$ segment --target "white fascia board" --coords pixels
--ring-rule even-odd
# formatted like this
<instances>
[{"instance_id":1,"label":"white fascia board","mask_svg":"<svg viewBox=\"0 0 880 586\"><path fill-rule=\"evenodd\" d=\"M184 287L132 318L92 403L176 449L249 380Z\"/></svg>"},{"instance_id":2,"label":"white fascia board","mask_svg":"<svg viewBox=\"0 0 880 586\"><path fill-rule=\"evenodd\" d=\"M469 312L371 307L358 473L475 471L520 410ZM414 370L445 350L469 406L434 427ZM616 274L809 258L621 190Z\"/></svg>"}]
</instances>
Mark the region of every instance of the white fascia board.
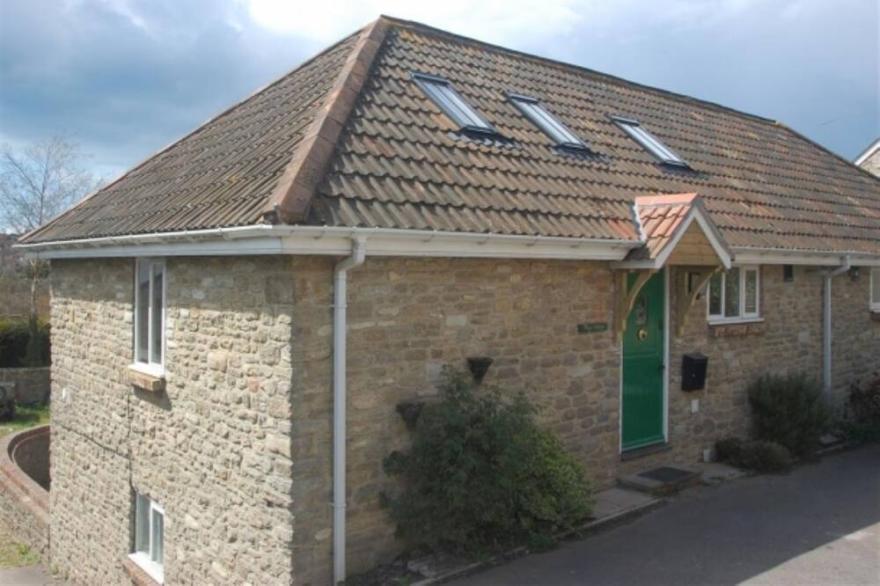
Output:
<instances>
[{"instance_id":1,"label":"white fascia board","mask_svg":"<svg viewBox=\"0 0 880 586\"><path fill-rule=\"evenodd\" d=\"M848 259L853 266L880 266L880 255L872 255L858 252L802 251L778 249L742 247L734 249L735 255L735 265L785 265L783 264L814 266L830 266L837 267L842 265Z\"/></svg>"},{"instance_id":2,"label":"white fascia board","mask_svg":"<svg viewBox=\"0 0 880 586\"><path fill-rule=\"evenodd\" d=\"M729 269L732 265L733 259L733 255L726 242L714 223L710 221L701 202L694 208L695 217L714 250L719 257L725 269Z\"/></svg>"},{"instance_id":3,"label":"white fascia board","mask_svg":"<svg viewBox=\"0 0 880 586\"><path fill-rule=\"evenodd\" d=\"M370 256L447 257L550 259L605 260L617 261L624 258L631 249L641 245L638 241L549 237L536 237L412 230L395 230L364 228L338 228L303 226L267 226L263 226L117 237L18 246L23 252L48 259L153 256L285 255L346 255L350 253L352 238L366 238L369 242Z\"/></svg>"}]
</instances>

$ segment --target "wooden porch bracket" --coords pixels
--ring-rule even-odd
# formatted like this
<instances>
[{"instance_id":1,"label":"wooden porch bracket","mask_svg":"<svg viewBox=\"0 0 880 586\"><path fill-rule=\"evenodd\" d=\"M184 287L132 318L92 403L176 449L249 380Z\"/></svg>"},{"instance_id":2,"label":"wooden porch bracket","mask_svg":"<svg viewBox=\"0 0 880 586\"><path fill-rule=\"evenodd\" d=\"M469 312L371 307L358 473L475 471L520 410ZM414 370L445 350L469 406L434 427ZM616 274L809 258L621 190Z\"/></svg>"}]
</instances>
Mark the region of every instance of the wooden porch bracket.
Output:
<instances>
[{"instance_id":1,"label":"wooden porch bracket","mask_svg":"<svg viewBox=\"0 0 880 586\"><path fill-rule=\"evenodd\" d=\"M714 274L724 267L720 266L705 266L697 267L683 266L676 269L678 275L674 282L676 287L675 296L675 328L676 336L679 337L683 334L686 323L688 313L707 284ZM695 279L691 283L692 289L688 290L690 275L694 275Z\"/></svg>"},{"instance_id":2,"label":"wooden porch bracket","mask_svg":"<svg viewBox=\"0 0 880 586\"><path fill-rule=\"evenodd\" d=\"M652 269L640 269L642 270L631 271L623 270L617 271L617 298L615 312L614 332L618 339L625 331L628 316L633 307L638 294L656 270ZM630 272L637 272L638 275L631 288L628 285L628 277Z\"/></svg>"}]
</instances>

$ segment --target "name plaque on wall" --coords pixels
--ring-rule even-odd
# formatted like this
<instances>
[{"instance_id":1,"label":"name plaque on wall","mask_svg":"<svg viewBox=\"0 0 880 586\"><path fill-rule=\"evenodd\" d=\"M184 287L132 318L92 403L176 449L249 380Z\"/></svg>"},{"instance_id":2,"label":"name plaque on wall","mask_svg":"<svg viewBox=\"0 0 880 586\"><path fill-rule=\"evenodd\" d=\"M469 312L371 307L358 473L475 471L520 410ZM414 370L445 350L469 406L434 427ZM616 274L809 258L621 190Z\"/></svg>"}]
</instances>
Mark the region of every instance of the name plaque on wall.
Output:
<instances>
[{"instance_id":1,"label":"name plaque on wall","mask_svg":"<svg viewBox=\"0 0 880 586\"><path fill-rule=\"evenodd\" d=\"M586 323L582 323L577 325L577 330L579 334L583 334L604 332L608 331L609 326L607 322L590 322Z\"/></svg>"}]
</instances>

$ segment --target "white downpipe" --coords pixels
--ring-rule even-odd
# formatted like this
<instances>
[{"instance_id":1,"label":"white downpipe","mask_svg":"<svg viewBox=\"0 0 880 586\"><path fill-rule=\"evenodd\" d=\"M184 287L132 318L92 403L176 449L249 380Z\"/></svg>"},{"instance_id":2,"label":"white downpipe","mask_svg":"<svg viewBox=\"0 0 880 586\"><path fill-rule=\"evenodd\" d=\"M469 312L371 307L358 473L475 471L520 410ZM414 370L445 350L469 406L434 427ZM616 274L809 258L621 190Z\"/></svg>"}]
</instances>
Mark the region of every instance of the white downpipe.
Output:
<instances>
[{"instance_id":1,"label":"white downpipe","mask_svg":"<svg viewBox=\"0 0 880 586\"><path fill-rule=\"evenodd\" d=\"M848 257L844 257L842 265L832 270L826 271L824 275L823 312L823 390L827 399L831 400L832 388L832 304L831 300L832 290L832 278L850 270L850 261Z\"/></svg>"},{"instance_id":2,"label":"white downpipe","mask_svg":"<svg viewBox=\"0 0 880 586\"><path fill-rule=\"evenodd\" d=\"M364 262L366 254L366 242L364 238L357 238L352 240L352 254L335 265L334 273L333 355L333 583L338 584L346 579L346 404L347 398L346 379L347 303L347 272Z\"/></svg>"}]
</instances>

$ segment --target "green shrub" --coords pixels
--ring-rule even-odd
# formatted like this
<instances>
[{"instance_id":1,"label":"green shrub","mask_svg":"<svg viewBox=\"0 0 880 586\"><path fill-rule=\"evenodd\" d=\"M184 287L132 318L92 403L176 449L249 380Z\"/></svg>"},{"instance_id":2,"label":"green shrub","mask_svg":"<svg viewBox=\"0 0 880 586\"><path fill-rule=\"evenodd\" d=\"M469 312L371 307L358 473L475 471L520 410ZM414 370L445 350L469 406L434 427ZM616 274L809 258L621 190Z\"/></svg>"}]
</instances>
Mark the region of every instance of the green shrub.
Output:
<instances>
[{"instance_id":1,"label":"green shrub","mask_svg":"<svg viewBox=\"0 0 880 586\"><path fill-rule=\"evenodd\" d=\"M719 460L732 463L740 461L742 455L744 440L734 437L720 440L716 442L715 447L716 455Z\"/></svg>"},{"instance_id":2,"label":"green shrub","mask_svg":"<svg viewBox=\"0 0 880 586\"><path fill-rule=\"evenodd\" d=\"M755 435L757 439L775 442L784 446L795 456L802 457L811 455L818 449L820 436L829 428L831 420L831 412L825 402L818 385L803 375L775 376L766 375L757 380L748 388L748 397L752 412Z\"/></svg>"},{"instance_id":3,"label":"green shrub","mask_svg":"<svg viewBox=\"0 0 880 586\"><path fill-rule=\"evenodd\" d=\"M793 466L793 459L789 449L775 442L756 440L745 443L741 456L742 467L762 473L771 473L788 471Z\"/></svg>"},{"instance_id":4,"label":"green shrub","mask_svg":"<svg viewBox=\"0 0 880 586\"><path fill-rule=\"evenodd\" d=\"M31 366L45 366L49 364L50 350L50 331L48 323L23 319L8 319L0 318L0 368L7 368Z\"/></svg>"},{"instance_id":5,"label":"green shrub","mask_svg":"<svg viewBox=\"0 0 880 586\"><path fill-rule=\"evenodd\" d=\"M851 388L847 403L848 419L844 425L847 435L852 439L858 441L880 441L880 376L866 386L862 387L854 384Z\"/></svg>"},{"instance_id":6,"label":"green shrub","mask_svg":"<svg viewBox=\"0 0 880 586\"><path fill-rule=\"evenodd\" d=\"M784 472L790 469L793 463L793 459L788 449L778 443L759 440L746 441L738 438L728 438L716 442L716 452L718 459L737 467L764 473Z\"/></svg>"},{"instance_id":7,"label":"green shrub","mask_svg":"<svg viewBox=\"0 0 880 586\"><path fill-rule=\"evenodd\" d=\"M505 401L496 390L476 389L464 375L447 370L441 389L441 401L422 406L412 427L413 441L409 452L393 452L385 461L386 472L401 478L401 491L394 496L384 495L384 501L397 525L398 535L414 545L457 554L479 554L523 543L547 543L559 532L573 527L589 515L591 507L591 490L582 468L554 435L538 427L534 418L534 409L522 395Z\"/></svg>"}]
</instances>

